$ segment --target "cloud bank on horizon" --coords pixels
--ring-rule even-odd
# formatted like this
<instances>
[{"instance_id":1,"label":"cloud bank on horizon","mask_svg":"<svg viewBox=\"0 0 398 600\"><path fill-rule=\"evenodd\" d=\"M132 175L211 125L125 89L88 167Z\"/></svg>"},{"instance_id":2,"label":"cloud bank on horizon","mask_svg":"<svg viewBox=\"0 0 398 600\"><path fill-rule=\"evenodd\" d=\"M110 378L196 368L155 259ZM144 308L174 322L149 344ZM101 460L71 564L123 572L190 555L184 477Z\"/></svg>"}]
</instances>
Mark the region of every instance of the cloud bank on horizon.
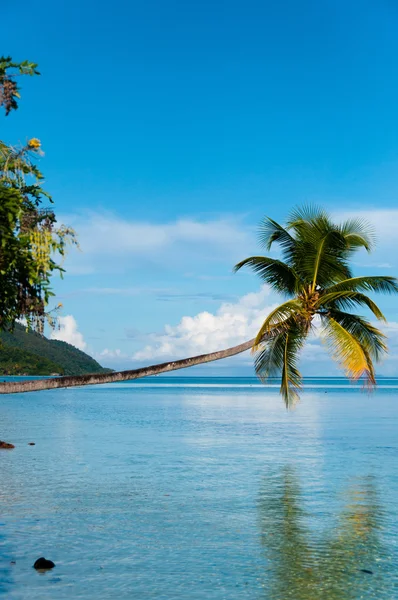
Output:
<instances>
[{"instance_id":1,"label":"cloud bank on horizon","mask_svg":"<svg viewBox=\"0 0 398 600\"><path fill-rule=\"evenodd\" d=\"M278 303L272 303L272 295L270 289L264 285L259 292L245 295L235 303L223 303L214 315L206 310L194 316L184 316L176 326L166 325L163 332L159 334L150 334L149 343L132 355L133 360L144 361L157 359L180 358L214 351L236 345L252 338L260 326L265 317Z\"/></svg>"},{"instance_id":2,"label":"cloud bank on horizon","mask_svg":"<svg viewBox=\"0 0 398 600\"><path fill-rule=\"evenodd\" d=\"M73 275L85 275L97 272L105 273L110 270L118 272L128 269L139 268L143 264L162 265L173 262L174 268L189 267L190 261L201 254L200 259L203 263L210 261L233 261L235 256L239 258L250 245L252 234L251 228L243 225L242 220L239 216L227 216L202 219L192 217L179 218L172 221L153 223L124 218L112 212L91 212L63 215L59 219L71 226L78 232L80 243L80 252L73 252L68 261L68 274Z\"/></svg>"},{"instance_id":3,"label":"cloud bank on horizon","mask_svg":"<svg viewBox=\"0 0 398 600\"><path fill-rule=\"evenodd\" d=\"M109 366L128 361L130 366L177 359L215 351L233 346L252 338L269 312L278 304L273 301L275 294L264 284L259 291L247 294L234 303L223 303L215 313L204 311L192 316L184 316L176 326L166 325L161 333L152 333L147 336L150 343L130 355L125 353L119 348L113 350L106 348L94 356L99 360L106 361ZM321 330L315 324L314 331L309 337L301 355L301 364L305 375L309 365L311 374L316 366L322 369L322 374L338 374L336 367L329 356L322 340ZM374 323L389 337L391 350L377 371L385 375L394 374L396 361L398 357L398 322L390 322L386 324ZM61 339L83 350L87 349L87 345L78 329L75 319L70 315L62 319L61 330L52 334L52 339ZM252 359L249 353L243 353L224 362L238 368L252 366Z\"/></svg>"},{"instance_id":4,"label":"cloud bank on horizon","mask_svg":"<svg viewBox=\"0 0 398 600\"><path fill-rule=\"evenodd\" d=\"M68 259L68 271L70 275L85 275L99 269L104 274L108 266L114 270L119 268L134 268L135 263L131 262L131 258L141 258L161 264L173 258L179 266L190 259L200 251L200 260L227 261L231 264L247 252L256 250L256 225L247 223L244 215L226 215L215 218L179 218L173 221L154 223L124 218L112 212L91 212L61 215L60 220L75 228L79 234L81 253L74 252ZM394 249L398 249L398 237L396 233L396 223L398 223L398 209L388 208L365 208L367 209L333 211L336 221L352 217L361 217L374 225L377 243L376 249L367 260L363 260L363 267L378 266L382 268L391 268L395 266L391 254ZM115 265L115 256L119 262Z\"/></svg>"}]
</instances>

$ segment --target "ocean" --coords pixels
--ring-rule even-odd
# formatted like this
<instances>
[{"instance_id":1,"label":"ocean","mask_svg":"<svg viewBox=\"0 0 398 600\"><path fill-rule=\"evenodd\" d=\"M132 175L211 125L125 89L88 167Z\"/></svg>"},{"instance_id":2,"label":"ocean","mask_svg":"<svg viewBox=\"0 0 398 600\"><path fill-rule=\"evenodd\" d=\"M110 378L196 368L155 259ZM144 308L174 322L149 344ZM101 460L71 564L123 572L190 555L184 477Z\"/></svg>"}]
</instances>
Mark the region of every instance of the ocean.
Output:
<instances>
[{"instance_id":1,"label":"ocean","mask_svg":"<svg viewBox=\"0 0 398 600\"><path fill-rule=\"evenodd\" d=\"M127 383L0 396L1 422L0 439L16 444L14 450L0 450L0 595L11 600L113 599L316 600L398 599L398 379L382 378L372 395L342 378L307 378L300 403L294 411L287 412L279 395L277 381L265 387L254 378L159 377ZM41 556L53 560L57 567L44 573L36 572L31 565Z\"/></svg>"}]
</instances>

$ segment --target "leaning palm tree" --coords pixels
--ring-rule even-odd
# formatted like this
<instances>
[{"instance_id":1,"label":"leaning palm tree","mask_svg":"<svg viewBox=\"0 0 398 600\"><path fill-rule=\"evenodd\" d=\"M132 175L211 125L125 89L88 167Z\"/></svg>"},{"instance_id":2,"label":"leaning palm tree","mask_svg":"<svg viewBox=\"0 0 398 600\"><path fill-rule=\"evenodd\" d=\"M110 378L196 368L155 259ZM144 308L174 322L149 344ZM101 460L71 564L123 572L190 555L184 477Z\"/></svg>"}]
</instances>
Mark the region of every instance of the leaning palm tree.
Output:
<instances>
[{"instance_id":1,"label":"leaning palm tree","mask_svg":"<svg viewBox=\"0 0 398 600\"><path fill-rule=\"evenodd\" d=\"M281 375L281 393L288 408L297 401L302 379L298 366L300 352L310 333L320 326L322 336L332 355L344 369L348 377L355 380L362 378L370 388L376 384L374 365L387 350L384 334L365 318L349 311L358 307L366 307L379 321L385 321L385 317L377 305L365 292L398 293L398 286L396 278L385 276L368 276L354 277L348 263L353 253L362 248L370 252L375 242L372 228L362 219L352 219L336 225L327 213L321 209L309 207L293 211L285 227L267 217L261 225L260 242L269 251L274 243L279 244L283 260L262 256L252 256L237 264L235 270L248 266L265 282L288 299L266 317L254 341L252 349L255 354L255 370L262 381L273 375Z\"/></svg>"},{"instance_id":2,"label":"leaning palm tree","mask_svg":"<svg viewBox=\"0 0 398 600\"><path fill-rule=\"evenodd\" d=\"M11 393L130 380L189 367L229 357L252 348L255 355L255 370L262 380L275 375L281 375L281 392L288 409L297 401L302 379L298 367L300 352L310 333L320 324L323 336L333 355L341 364L350 378L357 379L361 378L371 387L375 385L374 365L387 350L384 335L365 318L348 311L359 306L369 309L378 320L386 320L378 307L364 292L398 293L398 284L396 278L379 276L354 278L348 263L353 253L362 248L370 252L374 244L374 235L370 225L359 219L353 219L337 225L322 209L304 208L293 212L284 227L267 217L261 226L260 241L268 250L276 243L280 245L283 260L261 256L253 256L242 261L234 268L250 267L272 288L286 297L286 301L267 316L256 337L237 346L216 352L127 371L5 383L0 384L0 393Z\"/></svg>"}]
</instances>

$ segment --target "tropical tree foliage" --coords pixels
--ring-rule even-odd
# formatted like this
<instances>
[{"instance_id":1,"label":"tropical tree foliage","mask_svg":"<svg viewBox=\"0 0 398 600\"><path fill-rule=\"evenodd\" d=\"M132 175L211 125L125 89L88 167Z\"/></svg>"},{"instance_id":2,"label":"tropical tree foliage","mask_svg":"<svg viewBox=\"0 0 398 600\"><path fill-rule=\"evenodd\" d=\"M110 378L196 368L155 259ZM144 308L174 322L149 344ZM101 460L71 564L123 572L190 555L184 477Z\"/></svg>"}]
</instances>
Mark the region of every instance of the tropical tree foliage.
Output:
<instances>
[{"instance_id":1,"label":"tropical tree foliage","mask_svg":"<svg viewBox=\"0 0 398 600\"><path fill-rule=\"evenodd\" d=\"M0 108L4 107L6 116L7 115L18 108L18 100L20 97L20 88L18 84L18 76L23 75L39 75L37 68L37 64L26 61L18 63L14 62L11 57L4 57L0 57Z\"/></svg>"},{"instance_id":2,"label":"tropical tree foliage","mask_svg":"<svg viewBox=\"0 0 398 600\"><path fill-rule=\"evenodd\" d=\"M387 350L385 335L366 318L350 312L358 307L368 309L377 320L384 321L385 317L368 293L398 293L398 285L395 277L383 276L354 276L349 263L354 253L362 248L370 252L374 246L375 238L372 228L362 219L352 219L339 224L334 223L329 215L321 209L309 207L295 210L290 216L285 227L269 218L265 219L260 228L260 242L267 251L277 243L280 247L282 260L265 256L251 256L235 266L235 270L248 266L276 291L287 299L266 317L254 341L255 367L258 376L263 380L276 375L281 376L281 392L287 407L291 407L297 400L302 381L298 365L300 353L309 334L319 328L322 336L333 357L344 369L348 377L356 380L362 377L369 388L375 385L375 364Z\"/></svg>"},{"instance_id":3,"label":"tropical tree foliage","mask_svg":"<svg viewBox=\"0 0 398 600\"><path fill-rule=\"evenodd\" d=\"M42 154L40 139L32 138L20 147L13 147L0 139L0 329L11 329L17 319L25 318L28 323L42 332L45 319L54 325L54 311L48 311L48 304L53 293L51 289L51 277L55 270L63 274L62 261L67 243L76 241L73 230L63 226L57 227L55 214L52 209L43 206L43 201L52 204L52 198L42 187L44 178L36 163ZM37 75L36 64L27 62L17 63L13 62L10 57L1 57L0 62L0 107L4 108L6 115L17 109L20 93L17 77L21 75Z\"/></svg>"}]
</instances>

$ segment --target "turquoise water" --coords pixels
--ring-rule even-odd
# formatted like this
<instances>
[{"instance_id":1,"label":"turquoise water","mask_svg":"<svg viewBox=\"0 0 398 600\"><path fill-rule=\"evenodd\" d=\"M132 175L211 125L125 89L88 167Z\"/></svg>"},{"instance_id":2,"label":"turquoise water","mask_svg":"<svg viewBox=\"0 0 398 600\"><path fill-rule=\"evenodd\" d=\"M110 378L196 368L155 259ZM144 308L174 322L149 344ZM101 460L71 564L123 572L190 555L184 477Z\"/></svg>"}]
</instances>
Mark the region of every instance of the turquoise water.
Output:
<instances>
[{"instance_id":1,"label":"turquoise water","mask_svg":"<svg viewBox=\"0 0 398 600\"><path fill-rule=\"evenodd\" d=\"M0 438L15 443L14 451L0 451L0 594L12 600L111 599L184 599L317 600L398 599L398 508L398 379L381 379L378 391L371 396L341 379L310 379L297 410L286 413L276 386L264 388L254 379L203 379L158 377L132 383L4 396L0 396L1 420ZM54 560L57 568L42 575L31 568L40 555Z\"/></svg>"}]
</instances>

